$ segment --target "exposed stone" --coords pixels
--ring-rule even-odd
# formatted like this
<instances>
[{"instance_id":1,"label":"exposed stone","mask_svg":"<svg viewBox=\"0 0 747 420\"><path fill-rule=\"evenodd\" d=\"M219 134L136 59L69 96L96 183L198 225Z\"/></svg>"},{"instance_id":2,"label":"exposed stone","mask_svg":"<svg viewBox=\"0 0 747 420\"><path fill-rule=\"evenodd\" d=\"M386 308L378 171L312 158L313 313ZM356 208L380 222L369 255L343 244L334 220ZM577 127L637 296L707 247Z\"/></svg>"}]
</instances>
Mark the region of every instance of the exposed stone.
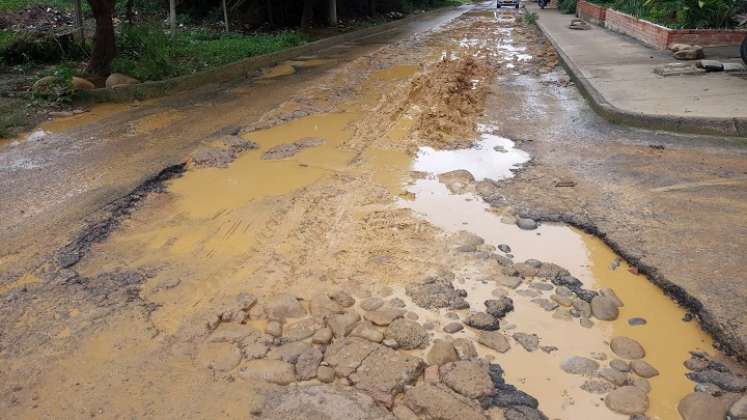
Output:
<instances>
[{"instance_id":1,"label":"exposed stone","mask_svg":"<svg viewBox=\"0 0 747 420\"><path fill-rule=\"evenodd\" d=\"M350 336L363 338L373 342L380 343L384 339L384 334L375 327L368 321L360 321L350 333Z\"/></svg>"},{"instance_id":2,"label":"exposed stone","mask_svg":"<svg viewBox=\"0 0 747 420\"><path fill-rule=\"evenodd\" d=\"M547 417L541 412L538 409L522 405L515 405L507 408L504 412L504 416L506 420L547 420Z\"/></svg>"},{"instance_id":3,"label":"exposed stone","mask_svg":"<svg viewBox=\"0 0 747 420\"><path fill-rule=\"evenodd\" d=\"M380 308L384 305L384 300L378 297L370 297L370 298L363 300L360 305L361 309L365 311L371 311L376 310Z\"/></svg>"},{"instance_id":4,"label":"exposed stone","mask_svg":"<svg viewBox=\"0 0 747 420\"><path fill-rule=\"evenodd\" d=\"M335 377L335 370L328 366L319 366L317 370L317 378L320 382L325 383L330 383L334 381Z\"/></svg>"},{"instance_id":5,"label":"exposed stone","mask_svg":"<svg viewBox=\"0 0 747 420\"><path fill-rule=\"evenodd\" d=\"M324 361L331 367L335 369L337 376L343 377L347 377L357 369L365 358L369 356L372 352L381 346L367 340L356 337L345 337L347 338L335 340L327 349L324 355Z\"/></svg>"},{"instance_id":6,"label":"exposed stone","mask_svg":"<svg viewBox=\"0 0 747 420\"><path fill-rule=\"evenodd\" d=\"M424 374L424 378L427 383L436 384L440 382L439 367L438 365L431 365L426 368Z\"/></svg>"},{"instance_id":7,"label":"exposed stone","mask_svg":"<svg viewBox=\"0 0 747 420\"><path fill-rule=\"evenodd\" d=\"M387 339L385 338L382 342L383 345L387 347L395 349L398 348L398 343L393 339Z\"/></svg>"},{"instance_id":8,"label":"exposed stone","mask_svg":"<svg viewBox=\"0 0 747 420\"><path fill-rule=\"evenodd\" d=\"M588 380L583 383L580 388L585 391L590 393L597 394L606 394L611 391L615 389L615 385L607 381L601 380Z\"/></svg>"},{"instance_id":9,"label":"exposed stone","mask_svg":"<svg viewBox=\"0 0 747 420\"><path fill-rule=\"evenodd\" d=\"M309 350L312 346L304 342L292 342L276 347L272 348L267 355L267 358L273 360L282 360L289 363L295 363L300 355Z\"/></svg>"},{"instance_id":10,"label":"exposed stone","mask_svg":"<svg viewBox=\"0 0 747 420\"><path fill-rule=\"evenodd\" d=\"M77 77L73 76L75 77L72 77L72 83L73 89L77 91L88 90L92 90L96 88L94 84L88 80L83 78Z\"/></svg>"},{"instance_id":11,"label":"exposed stone","mask_svg":"<svg viewBox=\"0 0 747 420\"><path fill-rule=\"evenodd\" d=\"M221 323L210 335L209 340L212 342L241 342L245 337L260 334L259 331L248 325L236 323Z\"/></svg>"},{"instance_id":12,"label":"exposed stone","mask_svg":"<svg viewBox=\"0 0 747 420\"><path fill-rule=\"evenodd\" d=\"M646 325L647 321L643 318L639 317L634 317L629 319L628 320L628 324L631 326L639 326Z\"/></svg>"},{"instance_id":13,"label":"exposed stone","mask_svg":"<svg viewBox=\"0 0 747 420\"><path fill-rule=\"evenodd\" d=\"M316 331L312 337L312 343L317 344L329 344L333 338L333 334L330 328L325 327L320 329Z\"/></svg>"},{"instance_id":14,"label":"exposed stone","mask_svg":"<svg viewBox=\"0 0 747 420\"><path fill-rule=\"evenodd\" d=\"M633 360L630 364L632 370L638 375L644 378L651 378L655 376L659 375L659 371L648 363L643 360Z\"/></svg>"},{"instance_id":15,"label":"exposed stone","mask_svg":"<svg viewBox=\"0 0 747 420\"><path fill-rule=\"evenodd\" d=\"M321 323L312 318L307 318L296 322L285 325L282 331L282 336L284 341L297 341L305 339L314 335L314 333L322 327Z\"/></svg>"},{"instance_id":16,"label":"exposed stone","mask_svg":"<svg viewBox=\"0 0 747 420\"><path fill-rule=\"evenodd\" d=\"M554 346L541 346L540 349L544 352L548 354L550 354L555 351L559 350L558 347Z\"/></svg>"},{"instance_id":17,"label":"exposed stone","mask_svg":"<svg viewBox=\"0 0 747 420\"><path fill-rule=\"evenodd\" d=\"M532 230L537 229L538 225L536 221L532 219L526 218L519 218L516 223L519 228L525 230Z\"/></svg>"},{"instance_id":18,"label":"exposed stone","mask_svg":"<svg viewBox=\"0 0 747 420\"><path fill-rule=\"evenodd\" d=\"M645 357L645 351L641 345L636 341L628 337L618 336L612 338L610 342L610 348L615 354L621 358L630 360L631 359L640 359Z\"/></svg>"},{"instance_id":19,"label":"exposed stone","mask_svg":"<svg viewBox=\"0 0 747 420\"><path fill-rule=\"evenodd\" d=\"M709 383L716 385L725 391L734 392L744 392L747 388L747 379L743 377L737 376L729 372L725 372L713 369L706 369L700 371L692 372L685 374L689 379L696 382Z\"/></svg>"},{"instance_id":20,"label":"exposed stone","mask_svg":"<svg viewBox=\"0 0 747 420\"><path fill-rule=\"evenodd\" d=\"M454 288L452 282L454 275L450 273L442 273L441 275L428 277L421 284L411 284L406 287L406 294L419 306L428 309L448 308L456 310L469 308L469 304L465 301L462 293Z\"/></svg>"},{"instance_id":21,"label":"exposed stone","mask_svg":"<svg viewBox=\"0 0 747 420\"><path fill-rule=\"evenodd\" d=\"M553 319L557 319L567 321L569 321L573 319L573 317L571 313L571 310L567 308L557 308L553 313Z\"/></svg>"},{"instance_id":22,"label":"exposed stone","mask_svg":"<svg viewBox=\"0 0 747 420\"><path fill-rule=\"evenodd\" d=\"M302 317L306 314L304 308L294 296L287 294L280 294L271 298L265 305L265 309L269 318L273 320L284 320L287 318L298 318Z\"/></svg>"},{"instance_id":23,"label":"exposed stone","mask_svg":"<svg viewBox=\"0 0 747 420\"><path fill-rule=\"evenodd\" d=\"M554 294L549 297L559 305L567 307L571 307L573 304L573 299L569 296Z\"/></svg>"},{"instance_id":24,"label":"exposed stone","mask_svg":"<svg viewBox=\"0 0 747 420\"><path fill-rule=\"evenodd\" d=\"M591 318L592 312L590 304L582 299L577 298L572 301L573 307L579 314L582 318Z\"/></svg>"},{"instance_id":25,"label":"exposed stone","mask_svg":"<svg viewBox=\"0 0 747 420\"><path fill-rule=\"evenodd\" d=\"M545 298L535 298L530 301L538 305L546 311L551 311L555 310L558 306L558 304L552 301Z\"/></svg>"},{"instance_id":26,"label":"exposed stone","mask_svg":"<svg viewBox=\"0 0 747 420\"><path fill-rule=\"evenodd\" d=\"M474 361L456 361L444 365L440 367L439 371L442 382L458 393L468 398L477 399L494 394L494 384L488 372L487 364Z\"/></svg>"},{"instance_id":27,"label":"exposed stone","mask_svg":"<svg viewBox=\"0 0 747 420\"><path fill-rule=\"evenodd\" d=\"M338 290L330 295L330 299L338 304L343 307L346 308L353 306L355 303L355 299L351 295L344 291Z\"/></svg>"},{"instance_id":28,"label":"exposed stone","mask_svg":"<svg viewBox=\"0 0 747 420\"><path fill-rule=\"evenodd\" d=\"M535 351L539 345L539 339L536 335L532 334L520 333L513 333L513 339L517 341L526 351L531 352Z\"/></svg>"},{"instance_id":29,"label":"exposed stone","mask_svg":"<svg viewBox=\"0 0 747 420\"><path fill-rule=\"evenodd\" d=\"M627 415L644 414L648 408L648 395L640 389L634 386L623 386L610 392L605 398L605 403L610 410Z\"/></svg>"},{"instance_id":30,"label":"exposed stone","mask_svg":"<svg viewBox=\"0 0 747 420\"><path fill-rule=\"evenodd\" d=\"M299 381L304 381L312 379L317 376L317 371L322 360L323 356L320 350L314 347L310 347L305 351L299 355L296 361L295 368L296 376Z\"/></svg>"},{"instance_id":31,"label":"exposed stone","mask_svg":"<svg viewBox=\"0 0 747 420\"><path fill-rule=\"evenodd\" d=\"M630 370L630 366L628 362L618 359L614 359L609 362L610 367L611 367L621 372L629 372Z\"/></svg>"},{"instance_id":32,"label":"exposed stone","mask_svg":"<svg viewBox=\"0 0 747 420\"><path fill-rule=\"evenodd\" d=\"M421 383L407 390L405 394L405 404L418 415L430 419L486 420L481 408L468 399L456 393L444 385L437 385L425 383Z\"/></svg>"},{"instance_id":33,"label":"exposed stone","mask_svg":"<svg viewBox=\"0 0 747 420\"><path fill-rule=\"evenodd\" d=\"M500 332L495 331L493 332L489 332L481 333L478 337L478 342L483 345L496 351L500 353L506 353L510 348L510 344L507 338Z\"/></svg>"},{"instance_id":34,"label":"exposed stone","mask_svg":"<svg viewBox=\"0 0 747 420\"><path fill-rule=\"evenodd\" d=\"M388 326L385 332L385 338L395 340L400 348L408 350L426 346L429 340L428 334L424 328L416 322L404 319L397 319Z\"/></svg>"},{"instance_id":35,"label":"exposed stone","mask_svg":"<svg viewBox=\"0 0 747 420\"><path fill-rule=\"evenodd\" d=\"M402 299L398 298L392 298L394 299L390 299L387 303L387 306L393 308L397 308L401 309L406 307L406 304Z\"/></svg>"},{"instance_id":36,"label":"exposed stone","mask_svg":"<svg viewBox=\"0 0 747 420\"><path fill-rule=\"evenodd\" d=\"M580 356L570 356L563 361L560 366L563 371L570 374L588 376L592 376L599 368L599 364L598 362L588 358Z\"/></svg>"},{"instance_id":37,"label":"exposed stone","mask_svg":"<svg viewBox=\"0 0 747 420\"><path fill-rule=\"evenodd\" d=\"M395 320L403 317L405 313L403 310L395 309L381 309L379 310L373 310L363 315L365 319L371 322L375 325L382 326L387 326Z\"/></svg>"},{"instance_id":38,"label":"exposed stone","mask_svg":"<svg viewBox=\"0 0 747 420\"><path fill-rule=\"evenodd\" d=\"M419 420L419 417L415 413L402 403L395 402L395 404L392 410L392 414L396 417L397 420Z\"/></svg>"},{"instance_id":39,"label":"exposed stone","mask_svg":"<svg viewBox=\"0 0 747 420\"><path fill-rule=\"evenodd\" d=\"M554 289L556 287L552 285L553 284L542 282L531 282L528 286L537 290L544 291L549 291Z\"/></svg>"},{"instance_id":40,"label":"exposed stone","mask_svg":"<svg viewBox=\"0 0 747 420\"><path fill-rule=\"evenodd\" d=\"M327 318L327 323L336 338L346 337L353 329L360 319L360 315L352 311L351 311L340 314L336 314L332 315Z\"/></svg>"},{"instance_id":41,"label":"exposed stone","mask_svg":"<svg viewBox=\"0 0 747 420\"><path fill-rule=\"evenodd\" d=\"M450 334L453 334L460 331L464 328L462 324L458 322L452 322L443 327L443 331Z\"/></svg>"},{"instance_id":42,"label":"exposed stone","mask_svg":"<svg viewBox=\"0 0 747 420\"><path fill-rule=\"evenodd\" d=\"M608 367L603 368L599 369L598 373L600 377L605 379L617 386L621 386L625 384L627 380L627 375L615 369Z\"/></svg>"},{"instance_id":43,"label":"exposed stone","mask_svg":"<svg viewBox=\"0 0 747 420\"><path fill-rule=\"evenodd\" d=\"M321 320L333 314L340 314L345 312L344 308L333 300L327 295L323 293L319 293L311 298L309 305L310 312L313 317Z\"/></svg>"},{"instance_id":44,"label":"exposed stone","mask_svg":"<svg viewBox=\"0 0 747 420\"><path fill-rule=\"evenodd\" d=\"M246 362L239 370L239 376L247 380L259 380L280 385L287 385L296 381L293 365L281 360L272 360L260 359Z\"/></svg>"},{"instance_id":45,"label":"exposed stone","mask_svg":"<svg viewBox=\"0 0 747 420\"><path fill-rule=\"evenodd\" d=\"M732 419L738 420L747 419L747 396L742 396L741 398L732 404L728 412Z\"/></svg>"},{"instance_id":46,"label":"exposed stone","mask_svg":"<svg viewBox=\"0 0 747 420\"><path fill-rule=\"evenodd\" d=\"M266 324L265 329L265 333L274 337L280 337L282 334L282 325L280 322L276 321L270 321Z\"/></svg>"},{"instance_id":47,"label":"exposed stone","mask_svg":"<svg viewBox=\"0 0 747 420\"><path fill-rule=\"evenodd\" d=\"M362 363L355 373L350 375L350 380L354 383L355 387L364 391L378 401L388 407L392 407L394 395L404 391L405 385L414 383L424 370L425 364L423 360L379 345Z\"/></svg>"},{"instance_id":48,"label":"exposed stone","mask_svg":"<svg viewBox=\"0 0 747 420\"><path fill-rule=\"evenodd\" d=\"M644 378L634 377L633 378L629 378L630 380L628 384L636 387L640 389L646 393L649 393L651 390L651 386L648 380Z\"/></svg>"},{"instance_id":49,"label":"exposed stone","mask_svg":"<svg viewBox=\"0 0 747 420\"><path fill-rule=\"evenodd\" d=\"M474 358L479 357L475 347L473 342L471 340L464 338L456 338L452 343L455 349L460 360L470 360Z\"/></svg>"},{"instance_id":50,"label":"exposed stone","mask_svg":"<svg viewBox=\"0 0 747 420\"><path fill-rule=\"evenodd\" d=\"M266 420L394 420L396 419L385 409L377 405L370 396L353 388L336 385L320 384L305 386L280 388L269 391L265 397L264 405L261 410L261 419Z\"/></svg>"},{"instance_id":51,"label":"exposed stone","mask_svg":"<svg viewBox=\"0 0 747 420\"><path fill-rule=\"evenodd\" d=\"M127 86L140 83L140 81L136 79L126 75L119 73L113 73L106 79L105 84L106 88L115 88Z\"/></svg>"},{"instance_id":52,"label":"exposed stone","mask_svg":"<svg viewBox=\"0 0 747 420\"><path fill-rule=\"evenodd\" d=\"M218 371L228 371L238 366L242 359L242 354L240 350L235 344L224 342L220 343L209 343L203 344L197 356L197 361L203 366Z\"/></svg>"},{"instance_id":53,"label":"exposed stone","mask_svg":"<svg viewBox=\"0 0 747 420\"><path fill-rule=\"evenodd\" d=\"M427 358L428 363L432 365L441 365L459 360L459 357L454 347L452 342L444 340L436 339L428 353Z\"/></svg>"},{"instance_id":54,"label":"exposed stone","mask_svg":"<svg viewBox=\"0 0 747 420\"><path fill-rule=\"evenodd\" d=\"M435 329L437 324L436 322L432 321L428 321L424 323L423 324L423 328L428 331L431 331Z\"/></svg>"},{"instance_id":55,"label":"exposed stone","mask_svg":"<svg viewBox=\"0 0 747 420\"><path fill-rule=\"evenodd\" d=\"M508 313L514 310L514 306L513 301L510 297L504 296L498 299L494 299L486 300L484 303L486 307L486 312L496 318L500 319L504 317Z\"/></svg>"},{"instance_id":56,"label":"exposed stone","mask_svg":"<svg viewBox=\"0 0 747 420\"><path fill-rule=\"evenodd\" d=\"M469 315L464 322L467 325L473 328L481 330L492 331L499 329L499 321L493 316L485 312L474 312Z\"/></svg>"},{"instance_id":57,"label":"exposed stone","mask_svg":"<svg viewBox=\"0 0 747 420\"><path fill-rule=\"evenodd\" d=\"M584 318L582 317L579 321L580 325L585 328L589 328L593 327L594 323L588 318Z\"/></svg>"},{"instance_id":58,"label":"exposed stone","mask_svg":"<svg viewBox=\"0 0 747 420\"><path fill-rule=\"evenodd\" d=\"M447 239L450 248L452 248L460 252L475 252L479 246L484 244L484 239L470 232L462 230L450 235ZM439 178L449 175L448 173L439 176Z\"/></svg>"},{"instance_id":59,"label":"exposed stone","mask_svg":"<svg viewBox=\"0 0 747 420\"><path fill-rule=\"evenodd\" d=\"M727 412L727 405L721 400L706 393L698 392L694 392L684 397L677 405L677 409L683 420L706 420L725 419Z\"/></svg>"},{"instance_id":60,"label":"exposed stone","mask_svg":"<svg viewBox=\"0 0 747 420\"><path fill-rule=\"evenodd\" d=\"M591 311L593 315L597 318L601 320L610 321L617 319L619 315L619 311L618 307L612 299L599 295L598 295L591 299Z\"/></svg>"},{"instance_id":61,"label":"exposed stone","mask_svg":"<svg viewBox=\"0 0 747 420\"><path fill-rule=\"evenodd\" d=\"M621 299L617 296L613 289L609 288L603 288L599 290L599 295L607 298L611 300L615 305L619 307L623 307L625 305L624 304Z\"/></svg>"},{"instance_id":62,"label":"exposed stone","mask_svg":"<svg viewBox=\"0 0 747 420\"><path fill-rule=\"evenodd\" d=\"M515 289L521 285L523 280L519 277L511 276L507 277L502 277L497 280L498 283L503 286L508 288Z\"/></svg>"}]
</instances>

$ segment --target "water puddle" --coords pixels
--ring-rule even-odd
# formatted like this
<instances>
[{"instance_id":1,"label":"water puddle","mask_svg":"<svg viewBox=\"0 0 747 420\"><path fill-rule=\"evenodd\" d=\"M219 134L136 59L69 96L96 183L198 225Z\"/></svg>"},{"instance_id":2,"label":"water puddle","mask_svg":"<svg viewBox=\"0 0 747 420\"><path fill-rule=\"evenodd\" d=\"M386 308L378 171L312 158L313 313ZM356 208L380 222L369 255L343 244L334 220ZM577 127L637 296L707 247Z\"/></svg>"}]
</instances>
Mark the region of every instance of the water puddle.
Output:
<instances>
[{"instance_id":1,"label":"water puddle","mask_svg":"<svg viewBox=\"0 0 747 420\"><path fill-rule=\"evenodd\" d=\"M635 274L599 239L570 227L558 224L542 224L536 231L519 230L510 213L492 208L473 193L455 194L437 179L439 174L459 169L469 170L477 181L484 179L500 180L512 176L511 169L529 159L528 155L514 148L510 140L485 134L473 149L438 151L422 147L411 167L428 174L405 187L413 199L399 201L400 205L409 208L446 232L468 231L484 238L487 245L509 244L515 262L532 258L561 265L582 281L588 289L612 288L625 304L618 319L612 322L595 320L592 328L583 328L577 319L560 319L531 301L537 297L549 298L552 292L533 289L524 284L515 290L498 287L483 270L456 269L458 287L466 289L471 308L484 309L483 301L504 293L513 299L516 309L505 318L502 329L509 336L516 332L539 335L541 346L553 346L559 348L549 353L542 351L527 352L514 340L508 353L500 354L479 346L481 353L494 359L505 368L510 381L539 399L541 409L551 418L575 419L586 418L604 419L627 418L610 412L603 403L603 394L591 394L580 388L588 378L566 374L560 368L561 361L570 356L598 357L603 354L607 360L599 362L602 367L615 357L607 344L613 336L624 335L638 340L647 351L646 360L660 371L660 375L649 380L651 385L649 416L654 419L678 419L676 403L693 389L693 384L685 376L684 362L692 350L712 350L712 341L694 322L686 323L681 320L686 313L644 277ZM426 319L444 325L452 321L441 313L427 312L410 303L408 307ZM646 325L632 326L627 321L635 316L647 320ZM475 338L474 332L468 328L458 334ZM409 302L400 289L399 296ZM460 318L466 317L468 311L462 311ZM438 335L446 335L437 327Z\"/></svg>"}]
</instances>

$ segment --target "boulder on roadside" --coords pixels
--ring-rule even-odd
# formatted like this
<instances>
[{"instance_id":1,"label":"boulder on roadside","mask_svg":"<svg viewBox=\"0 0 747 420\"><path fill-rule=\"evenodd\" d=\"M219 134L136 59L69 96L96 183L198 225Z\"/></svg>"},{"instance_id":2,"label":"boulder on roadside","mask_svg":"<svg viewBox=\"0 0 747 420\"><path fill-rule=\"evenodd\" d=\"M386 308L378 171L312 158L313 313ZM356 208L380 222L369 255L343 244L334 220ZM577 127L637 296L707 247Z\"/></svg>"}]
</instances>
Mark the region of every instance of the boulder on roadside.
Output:
<instances>
[{"instance_id":1,"label":"boulder on roadside","mask_svg":"<svg viewBox=\"0 0 747 420\"><path fill-rule=\"evenodd\" d=\"M88 80L80 77L73 77L72 79L72 83L73 89L77 91L92 90L96 88L94 84Z\"/></svg>"},{"instance_id":2,"label":"boulder on roadside","mask_svg":"<svg viewBox=\"0 0 747 420\"><path fill-rule=\"evenodd\" d=\"M127 86L142 83L136 79L126 75L119 73L113 73L106 79L105 86L108 88L115 88Z\"/></svg>"},{"instance_id":3,"label":"boulder on roadside","mask_svg":"<svg viewBox=\"0 0 747 420\"><path fill-rule=\"evenodd\" d=\"M673 49L673 57L678 60L694 60L703 59L705 56L704 51L702 47L697 45L688 45L686 46L682 45L678 46L676 50ZM671 47L674 48L675 46Z\"/></svg>"}]
</instances>

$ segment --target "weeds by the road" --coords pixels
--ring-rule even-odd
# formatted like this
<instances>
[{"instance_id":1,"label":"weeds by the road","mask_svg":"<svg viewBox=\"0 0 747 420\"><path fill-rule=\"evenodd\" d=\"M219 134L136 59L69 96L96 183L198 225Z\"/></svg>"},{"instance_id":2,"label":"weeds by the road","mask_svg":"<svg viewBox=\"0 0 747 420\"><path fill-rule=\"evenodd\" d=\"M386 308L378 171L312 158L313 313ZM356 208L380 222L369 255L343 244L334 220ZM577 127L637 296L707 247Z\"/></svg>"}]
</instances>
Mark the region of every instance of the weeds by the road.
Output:
<instances>
[{"instance_id":1,"label":"weeds by the road","mask_svg":"<svg viewBox=\"0 0 747 420\"><path fill-rule=\"evenodd\" d=\"M236 61L248 57L265 54L299 45L307 42L308 38L298 31L287 31L270 34L242 35L238 34L223 34L205 31L181 32L173 41L159 26L128 26L123 29L119 39L119 54L113 64L114 71L128 74L141 80L158 80L192 73Z\"/></svg>"},{"instance_id":2,"label":"weeds by the road","mask_svg":"<svg viewBox=\"0 0 747 420\"><path fill-rule=\"evenodd\" d=\"M539 18L538 14L536 12L528 11L523 15L523 21L528 25L536 25L536 23Z\"/></svg>"}]
</instances>

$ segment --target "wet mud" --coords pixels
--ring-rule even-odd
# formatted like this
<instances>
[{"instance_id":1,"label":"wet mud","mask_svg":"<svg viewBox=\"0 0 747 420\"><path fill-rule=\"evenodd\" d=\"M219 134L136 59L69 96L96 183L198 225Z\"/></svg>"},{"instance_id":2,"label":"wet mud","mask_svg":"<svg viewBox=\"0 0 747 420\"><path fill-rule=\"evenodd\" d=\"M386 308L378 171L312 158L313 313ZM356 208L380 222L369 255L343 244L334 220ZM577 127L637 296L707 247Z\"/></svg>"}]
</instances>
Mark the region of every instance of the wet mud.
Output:
<instances>
[{"instance_id":1,"label":"wet mud","mask_svg":"<svg viewBox=\"0 0 747 420\"><path fill-rule=\"evenodd\" d=\"M598 238L563 223L550 223L508 198L505 187L536 165L527 137L514 136L503 117L490 110L510 82L531 80L535 84L558 76L557 57L536 29L523 24L519 12L499 12L484 4L441 27L380 48L352 62L330 69L322 83L306 88L254 123L215 133L182 164L168 168L107 208L105 217L91 223L42 270L26 273L0 290L5 302L0 322L13 328L0 337L0 357L8 362L0 368L0 408L12 418L146 417L306 418L326 412L330 418L489 418L626 419L633 413L659 419L679 419L678 404L698 385L730 404L743 394L741 368L714 350L712 338L647 277ZM334 57L320 56L281 64L263 72L260 81L295 77L300 69L333 63ZM133 133L156 132L186 119L181 110L145 115L130 125ZM634 395L633 402L617 403L625 391ZM237 86L233 94L251 94L251 89ZM704 358L686 365L693 351ZM319 399L334 402L317 408ZM696 371L697 383L685 375Z\"/></svg>"}]
</instances>

